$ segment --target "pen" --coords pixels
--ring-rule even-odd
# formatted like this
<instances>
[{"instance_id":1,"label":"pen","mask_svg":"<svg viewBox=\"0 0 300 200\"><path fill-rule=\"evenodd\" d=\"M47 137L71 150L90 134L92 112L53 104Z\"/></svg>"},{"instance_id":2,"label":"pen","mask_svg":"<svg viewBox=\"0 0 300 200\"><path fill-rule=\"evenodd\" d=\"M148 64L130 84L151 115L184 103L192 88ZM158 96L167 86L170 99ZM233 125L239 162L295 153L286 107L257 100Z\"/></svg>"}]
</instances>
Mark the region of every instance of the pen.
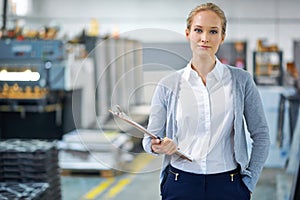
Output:
<instances>
[{"instance_id":1,"label":"pen","mask_svg":"<svg viewBox=\"0 0 300 200\"><path fill-rule=\"evenodd\" d=\"M153 139L159 139L160 143L159 141L159 145L162 141L163 142L164 139L163 139L158 136L155 136L157 137Z\"/></svg>"}]
</instances>

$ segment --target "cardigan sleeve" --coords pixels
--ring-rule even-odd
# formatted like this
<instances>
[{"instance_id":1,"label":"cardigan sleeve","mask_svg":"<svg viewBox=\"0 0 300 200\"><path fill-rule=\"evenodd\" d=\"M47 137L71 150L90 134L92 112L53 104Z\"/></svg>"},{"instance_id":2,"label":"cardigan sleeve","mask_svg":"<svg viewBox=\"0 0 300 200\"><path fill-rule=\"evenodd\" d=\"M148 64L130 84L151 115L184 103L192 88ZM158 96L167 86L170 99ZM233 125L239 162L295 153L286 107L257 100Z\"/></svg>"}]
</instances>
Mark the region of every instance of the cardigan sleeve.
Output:
<instances>
[{"instance_id":1,"label":"cardigan sleeve","mask_svg":"<svg viewBox=\"0 0 300 200\"><path fill-rule=\"evenodd\" d=\"M252 191L257 183L265 162L268 156L270 143L269 130L265 115L261 98L257 88L252 78L249 73L247 80L245 84L244 109L244 115L246 122L248 130L253 141L252 145L252 149L249 164L247 170L251 172L251 177L247 176L244 181L248 182L251 187L250 190Z\"/></svg>"},{"instance_id":2,"label":"cardigan sleeve","mask_svg":"<svg viewBox=\"0 0 300 200\"><path fill-rule=\"evenodd\" d=\"M159 136L160 138L164 138L166 125L167 114L165 102L166 96L165 92L166 90L163 86L159 84L156 88L152 99L148 125L147 130L153 134ZM143 139L143 147L145 151L149 153L153 153L151 149L151 137L147 135L145 135Z\"/></svg>"}]
</instances>

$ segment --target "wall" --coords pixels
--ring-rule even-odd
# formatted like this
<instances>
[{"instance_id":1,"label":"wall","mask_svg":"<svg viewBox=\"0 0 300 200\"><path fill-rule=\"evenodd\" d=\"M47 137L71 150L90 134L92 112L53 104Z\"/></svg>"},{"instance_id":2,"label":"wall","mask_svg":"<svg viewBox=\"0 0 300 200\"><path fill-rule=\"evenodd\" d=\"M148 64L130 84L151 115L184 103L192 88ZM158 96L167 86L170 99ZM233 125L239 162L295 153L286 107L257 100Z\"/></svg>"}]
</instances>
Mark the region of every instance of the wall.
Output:
<instances>
[{"instance_id":1,"label":"wall","mask_svg":"<svg viewBox=\"0 0 300 200\"><path fill-rule=\"evenodd\" d=\"M125 1L119 0L84 0L29 0L32 4L32 8L26 17L26 24L30 27L39 27L43 24L56 24L60 25L62 34L67 34L71 37L80 33L81 30L87 29L91 18L96 18L100 24L100 33L104 35L117 26L124 36L131 37L147 42L184 41L185 19L191 8L204 1L187 0L183 1L175 0L129 0ZM263 1L259 0L229 0L225 1L219 0L211 0L224 9L228 19L227 40L248 40L248 66L252 66L252 52L256 47L256 41L260 38L267 39L268 43L273 44L278 44L280 48L284 51L284 60L289 61L293 60L293 39L300 39L300 12L298 12L300 5L300 1L296 0L267 0ZM177 33L168 35L162 36L154 31L148 31L152 28L168 30ZM142 34L134 34L136 29L147 29L146 33ZM178 37L178 34L183 37Z\"/></svg>"}]
</instances>

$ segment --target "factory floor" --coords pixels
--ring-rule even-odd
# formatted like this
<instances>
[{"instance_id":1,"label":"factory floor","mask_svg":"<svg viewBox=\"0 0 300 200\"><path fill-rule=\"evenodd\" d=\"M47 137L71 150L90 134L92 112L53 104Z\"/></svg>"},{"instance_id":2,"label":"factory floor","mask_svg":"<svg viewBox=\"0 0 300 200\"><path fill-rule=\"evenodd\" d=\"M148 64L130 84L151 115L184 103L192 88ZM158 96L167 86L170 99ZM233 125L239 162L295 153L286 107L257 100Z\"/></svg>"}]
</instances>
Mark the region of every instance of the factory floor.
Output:
<instances>
[{"instance_id":1,"label":"factory floor","mask_svg":"<svg viewBox=\"0 0 300 200\"><path fill-rule=\"evenodd\" d=\"M159 189L159 171L158 167L161 161L161 157L155 158L150 158L146 155L146 159L140 161L143 167L134 173L125 173L114 177L106 178L98 176L87 176L83 175L71 176L62 176L61 179L63 200L88 200L92 199L97 200L129 200L133 199L154 200L160 200ZM276 178L279 174L283 174L285 170L278 168L265 168L262 173L259 181L251 199L254 200L276 200L278 193L276 189Z\"/></svg>"}]
</instances>

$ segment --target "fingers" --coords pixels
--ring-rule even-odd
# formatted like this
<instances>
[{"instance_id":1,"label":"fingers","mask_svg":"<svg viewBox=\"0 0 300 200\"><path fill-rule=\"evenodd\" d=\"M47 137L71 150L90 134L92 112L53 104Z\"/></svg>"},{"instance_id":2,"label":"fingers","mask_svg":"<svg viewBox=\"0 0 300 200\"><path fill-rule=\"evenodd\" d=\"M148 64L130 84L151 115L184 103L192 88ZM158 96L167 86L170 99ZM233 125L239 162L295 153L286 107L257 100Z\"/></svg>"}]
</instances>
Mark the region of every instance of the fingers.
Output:
<instances>
[{"instance_id":1,"label":"fingers","mask_svg":"<svg viewBox=\"0 0 300 200\"><path fill-rule=\"evenodd\" d=\"M151 142L152 145L157 145L161 143L161 140L157 139L152 139Z\"/></svg>"},{"instance_id":2,"label":"fingers","mask_svg":"<svg viewBox=\"0 0 300 200\"><path fill-rule=\"evenodd\" d=\"M152 139L151 142L152 146L152 150L157 153L162 154L172 155L173 154L177 151L177 147L173 140L172 140L168 138L165 138L161 141L157 139Z\"/></svg>"},{"instance_id":3,"label":"fingers","mask_svg":"<svg viewBox=\"0 0 300 200\"><path fill-rule=\"evenodd\" d=\"M173 141L171 142L170 143L166 145L165 152L165 154L170 155L174 154L177 150L177 147Z\"/></svg>"},{"instance_id":4,"label":"fingers","mask_svg":"<svg viewBox=\"0 0 300 200\"><path fill-rule=\"evenodd\" d=\"M177 147L175 143L169 138L165 138L162 142L163 149L163 153L168 154L166 155L171 155L175 153L177 149Z\"/></svg>"},{"instance_id":5,"label":"fingers","mask_svg":"<svg viewBox=\"0 0 300 200\"><path fill-rule=\"evenodd\" d=\"M161 141L158 139L152 139L151 142L151 147L152 151L156 153L160 153L160 145Z\"/></svg>"}]
</instances>

